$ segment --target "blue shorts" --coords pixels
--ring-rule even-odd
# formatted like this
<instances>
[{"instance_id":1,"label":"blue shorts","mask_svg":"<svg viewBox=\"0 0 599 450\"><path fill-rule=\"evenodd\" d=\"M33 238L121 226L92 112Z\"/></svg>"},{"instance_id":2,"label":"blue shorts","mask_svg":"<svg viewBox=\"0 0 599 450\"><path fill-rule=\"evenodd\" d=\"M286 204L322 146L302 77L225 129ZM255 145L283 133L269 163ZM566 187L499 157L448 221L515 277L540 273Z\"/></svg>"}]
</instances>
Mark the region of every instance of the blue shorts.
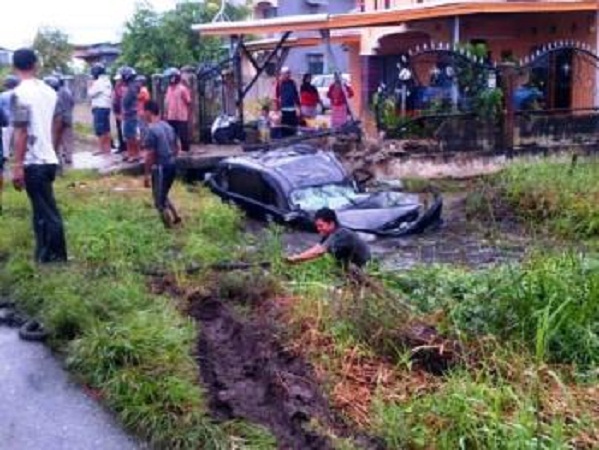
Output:
<instances>
[{"instance_id":1,"label":"blue shorts","mask_svg":"<svg viewBox=\"0 0 599 450\"><path fill-rule=\"evenodd\" d=\"M110 114L111 110L108 108L93 108L92 111L93 117L93 121L94 129L96 136L102 136L110 133Z\"/></svg>"},{"instance_id":2,"label":"blue shorts","mask_svg":"<svg viewBox=\"0 0 599 450\"><path fill-rule=\"evenodd\" d=\"M138 121L136 118L130 119L132 118L124 118L122 124L122 128L123 136L125 140L130 140L137 139L138 135Z\"/></svg>"}]
</instances>

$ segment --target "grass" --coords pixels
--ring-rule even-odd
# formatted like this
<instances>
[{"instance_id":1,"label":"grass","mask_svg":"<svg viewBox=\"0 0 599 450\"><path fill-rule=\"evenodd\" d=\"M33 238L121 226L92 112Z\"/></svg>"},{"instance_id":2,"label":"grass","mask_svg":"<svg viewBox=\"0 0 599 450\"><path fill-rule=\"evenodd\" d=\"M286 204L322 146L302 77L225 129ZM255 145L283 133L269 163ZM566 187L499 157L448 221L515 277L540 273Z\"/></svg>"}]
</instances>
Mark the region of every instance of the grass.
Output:
<instances>
[{"instance_id":1,"label":"grass","mask_svg":"<svg viewBox=\"0 0 599 450\"><path fill-rule=\"evenodd\" d=\"M51 333L50 346L65 358L68 368L115 412L125 426L156 448L182 449L275 448L274 440L264 429L241 422L217 424L210 418L194 355L197 336L196 324L178 312L172 299L151 294L141 270L149 266L178 270L191 261L209 261L236 257L241 249L240 216L238 212L222 204L203 191L190 192L176 185L174 196L181 207L186 223L184 230L168 233L163 227L151 205L150 192L141 188L141 181L115 177L106 180L87 173L72 172L56 184L57 196L65 219L69 252L73 259L67 266L35 267L31 261L33 238L29 223L29 209L25 195L9 190L4 197L4 232L0 237L0 253L7 256L0 278L4 293L16 299L24 310L43 321ZM115 185L124 189L114 190Z\"/></svg>"},{"instance_id":2,"label":"grass","mask_svg":"<svg viewBox=\"0 0 599 450\"><path fill-rule=\"evenodd\" d=\"M498 175L481 181L478 187L470 196L469 202L472 214L486 216L490 213L500 215L507 209L528 226L529 230L534 232L545 231L566 239L591 239L599 237L599 210L596 206L599 200L599 184L596 180L599 175L599 164L593 160L580 163L575 167L555 161L546 161L531 163L523 163L511 165Z\"/></svg>"}]
</instances>

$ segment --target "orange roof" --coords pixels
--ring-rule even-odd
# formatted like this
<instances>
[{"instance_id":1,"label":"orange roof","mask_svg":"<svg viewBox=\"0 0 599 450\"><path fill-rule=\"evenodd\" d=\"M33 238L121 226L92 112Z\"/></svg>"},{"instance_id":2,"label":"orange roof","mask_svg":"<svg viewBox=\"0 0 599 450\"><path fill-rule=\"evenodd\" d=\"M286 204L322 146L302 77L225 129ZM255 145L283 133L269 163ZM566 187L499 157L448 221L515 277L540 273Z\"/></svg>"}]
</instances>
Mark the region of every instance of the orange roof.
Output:
<instances>
[{"instance_id":1,"label":"orange roof","mask_svg":"<svg viewBox=\"0 0 599 450\"><path fill-rule=\"evenodd\" d=\"M466 1L458 2L451 0L430 2L378 11L358 12L333 15L321 14L279 17L275 18L247 21L210 23L194 25L192 29L204 35L224 36L237 35L278 33L289 31L309 31L327 29L332 30L336 29L359 28L392 25L405 22L437 18L478 14L535 13L552 13L586 11L597 11L599 7L597 0L571 0L519 1L493 0Z\"/></svg>"}]
</instances>

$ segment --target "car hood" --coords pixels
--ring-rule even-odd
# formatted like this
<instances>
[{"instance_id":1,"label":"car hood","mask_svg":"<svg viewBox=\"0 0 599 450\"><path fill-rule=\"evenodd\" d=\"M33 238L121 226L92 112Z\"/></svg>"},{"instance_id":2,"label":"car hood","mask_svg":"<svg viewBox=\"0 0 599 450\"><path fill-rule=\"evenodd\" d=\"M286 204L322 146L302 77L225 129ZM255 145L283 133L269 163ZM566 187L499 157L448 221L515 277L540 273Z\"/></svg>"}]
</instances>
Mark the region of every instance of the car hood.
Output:
<instances>
[{"instance_id":1,"label":"car hood","mask_svg":"<svg viewBox=\"0 0 599 450\"><path fill-rule=\"evenodd\" d=\"M382 192L377 194L368 195L351 206L346 208L337 210L338 219L341 225L351 229L363 231L372 231L379 230L389 225L398 226L401 222L414 221L421 211L422 206L417 195L392 192Z\"/></svg>"}]
</instances>

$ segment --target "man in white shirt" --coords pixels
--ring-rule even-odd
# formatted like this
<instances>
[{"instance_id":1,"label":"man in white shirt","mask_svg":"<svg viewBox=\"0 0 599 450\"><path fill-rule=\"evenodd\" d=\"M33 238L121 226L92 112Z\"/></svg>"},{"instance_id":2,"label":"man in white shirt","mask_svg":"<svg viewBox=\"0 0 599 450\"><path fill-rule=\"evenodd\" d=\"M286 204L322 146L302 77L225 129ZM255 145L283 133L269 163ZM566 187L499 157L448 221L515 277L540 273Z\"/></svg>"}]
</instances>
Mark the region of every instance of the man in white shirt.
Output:
<instances>
[{"instance_id":1,"label":"man in white shirt","mask_svg":"<svg viewBox=\"0 0 599 450\"><path fill-rule=\"evenodd\" d=\"M99 141L100 153L106 154L110 154L111 150L111 141L110 118L112 103L112 85L104 67L102 64L97 63L92 66L91 70L91 74L94 80L88 91L88 95L91 100L91 104L93 117L94 130Z\"/></svg>"},{"instance_id":2,"label":"man in white shirt","mask_svg":"<svg viewBox=\"0 0 599 450\"><path fill-rule=\"evenodd\" d=\"M40 263L59 262L66 261L67 256L63 222L54 197L53 186L59 160L53 147L52 133L54 114L57 98L56 92L42 81L35 77L37 58L33 49L18 49L13 56L13 67L20 80L19 86L15 88L11 106L11 117L14 130L14 142L15 160L12 172L14 186L18 190L25 188L33 209L33 227L36 241L35 260Z\"/></svg>"}]
</instances>

